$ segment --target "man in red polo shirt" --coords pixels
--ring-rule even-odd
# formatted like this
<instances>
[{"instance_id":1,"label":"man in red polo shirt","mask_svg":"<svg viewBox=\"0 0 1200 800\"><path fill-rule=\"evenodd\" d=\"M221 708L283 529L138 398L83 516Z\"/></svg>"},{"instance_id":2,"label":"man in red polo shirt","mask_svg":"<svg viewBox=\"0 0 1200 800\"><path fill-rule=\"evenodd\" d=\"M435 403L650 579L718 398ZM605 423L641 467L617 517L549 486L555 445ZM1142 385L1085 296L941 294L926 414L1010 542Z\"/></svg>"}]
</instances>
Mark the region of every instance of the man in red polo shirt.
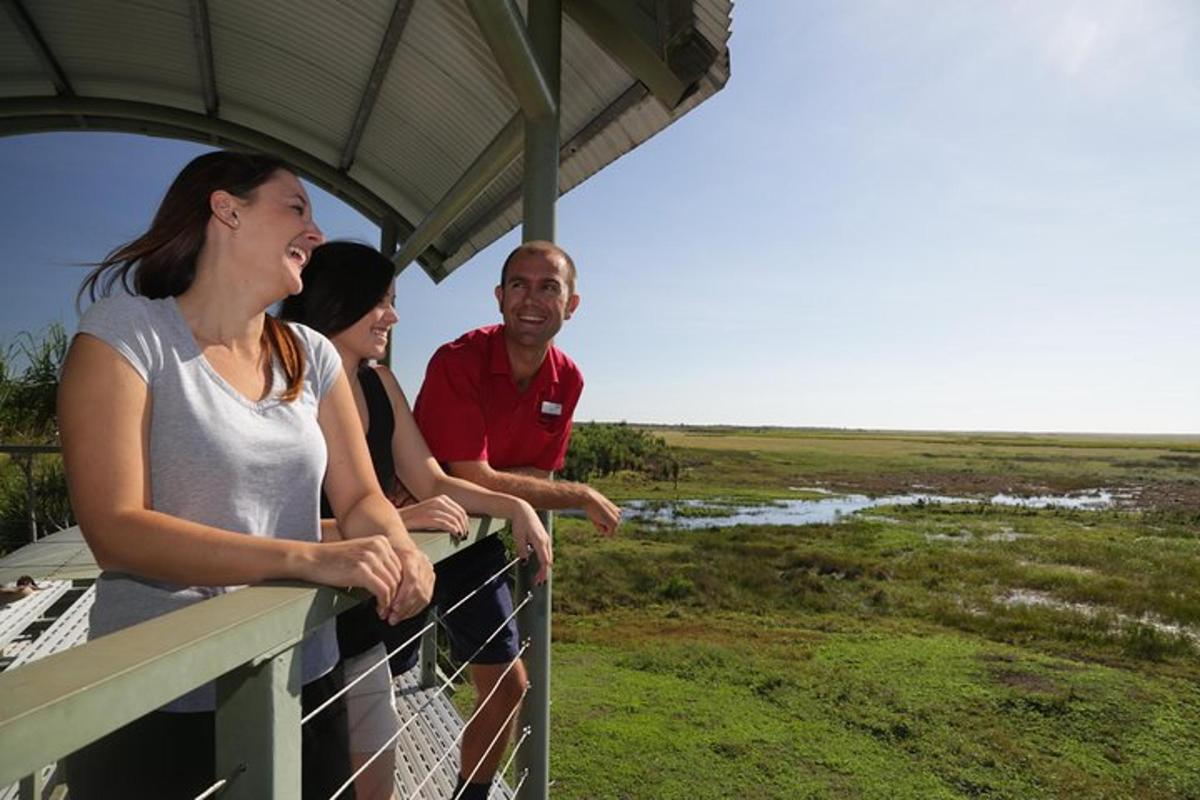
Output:
<instances>
[{"instance_id":1,"label":"man in red polo shirt","mask_svg":"<svg viewBox=\"0 0 1200 800\"><path fill-rule=\"evenodd\" d=\"M550 242L534 241L518 246L505 261L495 292L504 324L479 328L440 348L431 359L414 408L415 417L432 453L452 474L499 492L515 495L542 509L582 509L601 534L612 535L620 523L620 508L586 484L551 480L551 473L563 466L571 430L572 416L583 387L582 375L574 362L552 344L555 335L578 307L575 265L565 251ZM475 773L461 798L485 797L510 733L505 730L491 749L487 748L519 701L527 677L520 661L502 678L505 667L518 655L516 625L510 621L501 635L471 660L471 673L480 699L496 688L492 701L479 714L464 735L460 782ZM493 537L438 565L436 603L448 605L507 564L502 544ZM463 639L462 652L500 626L511 613L512 601L505 581L493 581L458 611L460 632L448 625L453 651L456 637ZM552 558L548 542L538 543L541 581Z\"/></svg>"}]
</instances>

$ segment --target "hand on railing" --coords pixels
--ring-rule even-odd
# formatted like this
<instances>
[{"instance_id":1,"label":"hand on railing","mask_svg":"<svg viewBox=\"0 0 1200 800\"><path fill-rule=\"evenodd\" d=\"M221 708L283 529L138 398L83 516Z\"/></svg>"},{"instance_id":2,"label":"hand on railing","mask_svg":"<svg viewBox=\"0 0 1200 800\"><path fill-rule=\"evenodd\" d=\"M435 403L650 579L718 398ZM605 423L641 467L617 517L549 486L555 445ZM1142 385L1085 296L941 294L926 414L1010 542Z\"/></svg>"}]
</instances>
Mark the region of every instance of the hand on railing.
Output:
<instances>
[{"instance_id":1,"label":"hand on railing","mask_svg":"<svg viewBox=\"0 0 1200 800\"><path fill-rule=\"evenodd\" d=\"M461 505L446 495L442 494L398 509L406 528L411 531L420 530L447 531L457 541L461 541L467 534L469 527L468 514Z\"/></svg>"},{"instance_id":2,"label":"hand on railing","mask_svg":"<svg viewBox=\"0 0 1200 800\"><path fill-rule=\"evenodd\" d=\"M371 536L362 538L317 544L308 549L309 558L299 573L304 580L331 586L366 588L376 599L379 616L393 624L416 613L428 603L432 596L433 570L428 558L408 541L394 545L384 536Z\"/></svg>"},{"instance_id":3,"label":"hand on railing","mask_svg":"<svg viewBox=\"0 0 1200 800\"><path fill-rule=\"evenodd\" d=\"M428 606L432 599L435 575L432 563L426 554L415 546L406 534L402 540L393 540L393 551L402 563L402 576L391 603L387 621L394 625L415 615Z\"/></svg>"},{"instance_id":4,"label":"hand on railing","mask_svg":"<svg viewBox=\"0 0 1200 800\"><path fill-rule=\"evenodd\" d=\"M551 539L544 526L534 510L528 503L522 502L524 513L511 519L515 547L518 555L523 562L531 552L538 558L538 570L534 578L535 585L540 585L544 583L553 564L552 544Z\"/></svg>"}]
</instances>

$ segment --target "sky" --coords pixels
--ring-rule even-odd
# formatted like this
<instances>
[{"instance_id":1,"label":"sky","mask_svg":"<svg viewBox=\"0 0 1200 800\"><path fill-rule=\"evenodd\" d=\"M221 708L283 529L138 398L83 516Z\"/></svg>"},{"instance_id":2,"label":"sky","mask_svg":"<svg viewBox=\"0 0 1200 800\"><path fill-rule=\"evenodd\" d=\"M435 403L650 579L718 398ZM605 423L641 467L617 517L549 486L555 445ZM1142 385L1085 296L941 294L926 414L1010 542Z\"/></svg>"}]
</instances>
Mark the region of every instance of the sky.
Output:
<instances>
[{"instance_id":1,"label":"sky","mask_svg":"<svg viewBox=\"0 0 1200 800\"><path fill-rule=\"evenodd\" d=\"M1200 5L1190 0L1018 0L972 4L949 0L812 0L802 3L763 0L734 7L731 78L722 92L560 200L557 238L579 263L581 308L557 338L586 374L577 420L902 429L1200 433L1200 200ZM0 260L0 343L57 320L74 329L73 297L87 263L143 231L170 179L201 145L95 132L0 138L0 234L7 246ZM514 231L436 286L415 266L398 277L394 368L412 399L432 350L468 329L499 320L492 294L500 263L518 239ZM376 227L340 202L314 189L314 213L328 237L378 242Z\"/></svg>"}]
</instances>

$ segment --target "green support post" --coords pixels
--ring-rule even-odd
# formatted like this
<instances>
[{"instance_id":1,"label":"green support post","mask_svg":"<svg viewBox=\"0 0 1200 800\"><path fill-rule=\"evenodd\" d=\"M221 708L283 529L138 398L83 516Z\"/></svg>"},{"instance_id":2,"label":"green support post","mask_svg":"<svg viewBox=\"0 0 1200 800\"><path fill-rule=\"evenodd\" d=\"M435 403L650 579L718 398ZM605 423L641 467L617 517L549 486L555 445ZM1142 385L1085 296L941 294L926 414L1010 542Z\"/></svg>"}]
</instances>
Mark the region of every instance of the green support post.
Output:
<instances>
[{"instance_id":1,"label":"green support post","mask_svg":"<svg viewBox=\"0 0 1200 800\"><path fill-rule=\"evenodd\" d=\"M542 586L535 586L532 581L539 567L537 556L532 554L526 562L517 566L516 601L520 602L530 592L533 599L518 612L517 622L522 641L529 640L529 646L523 657L530 686L521 708L518 730L529 729L529 735L515 757L516 771L510 783L515 784L527 770L528 774L517 796L518 800L547 800L549 787L549 759L551 647L551 574ZM539 515L549 533L553 536L553 516L551 512L539 511Z\"/></svg>"},{"instance_id":2,"label":"green support post","mask_svg":"<svg viewBox=\"0 0 1200 800\"><path fill-rule=\"evenodd\" d=\"M30 542L36 542L38 538L38 531L36 519L36 499L33 466L34 455L31 451L21 463L23 473L26 481L27 495L27 521L30 538Z\"/></svg>"},{"instance_id":3,"label":"green support post","mask_svg":"<svg viewBox=\"0 0 1200 800\"><path fill-rule=\"evenodd\" d=\"M420 672L420 686L425 689L432 689L438 684L437 665L437 625L433 623L421 637L419 654ZM426 613L426 624L433 622L437 615L432 608Z\"/></svg>"},{"instance_id":4,"label":"green support post","mask_svg":"<svg viewBox=\"0 0 1200 800\"><path fill-rule=\"evenodd\" d=\"M532 578L536 574L537 559L533 556L517 570L518 600L531 591L533 600L519 612L518 625L522 637L531 641L524 658L530 686L520 713L520 729L529 729L529 735L516 758L517 771L514 782L526 774L517 800L547 800L549 792L551 633L551 577L541 586L533 586ZM541 240L554 241L556 234L556 210L560 141L558 113L551 118L525 119L522 241ZM562 0L529 0L527 18L531 45L551 94L556 113L560 104ZM548 512L539 512L549 533L553 534L553 515Z\"/></svg>"},{"instance_id":5,"label":"green support post","mask_svg":"<svg viewBox=\"0 0 1200 800\"><path fill-rule=\"evenodd\" d=\"M217 680L216 742L216 775L229 781L219 796L224 800L290 800L301 796L301 723L301 666L298 647L294 645L273 656L243 665Z\"/></svg>"},{"instance_id":6,"label":"green support post","mask_svg":"<svg viewBox=\"0 0 1200 800\"><path fill-rule=\"evenodd\" d=\"M559 142L559 115L525 120L523 195L523 241L540 240L555 241L555 209L558 192ZM531 44L551 94L556 112L560 102L561 48L561 31L562 19L561 0L529 0L528 23Z\"/></svg>"},{"instance_id":7,"label":"green support post","mask_svg":"<svg viewBox=\"0 0 1200 800\"><path fill-rule=\"evenodd\" d=\"M390 259L396 251L399 232L395 221L389 218L384 218L380 223L380 252ZM390 370L395 370L393 358L393 337L389 336L386 343L383 362Z\"/></svg>"},{"instance_id":8,"label":"green support post","mask_svg":"<svg viewBox=\"0 0 1200 800\"><path fill-rule=\"evenodd\" d=\"M35 772L22 778L19 783L19 800L42 800L44 789L41 770L36 770Z\"/></svg>"}]
</instances>

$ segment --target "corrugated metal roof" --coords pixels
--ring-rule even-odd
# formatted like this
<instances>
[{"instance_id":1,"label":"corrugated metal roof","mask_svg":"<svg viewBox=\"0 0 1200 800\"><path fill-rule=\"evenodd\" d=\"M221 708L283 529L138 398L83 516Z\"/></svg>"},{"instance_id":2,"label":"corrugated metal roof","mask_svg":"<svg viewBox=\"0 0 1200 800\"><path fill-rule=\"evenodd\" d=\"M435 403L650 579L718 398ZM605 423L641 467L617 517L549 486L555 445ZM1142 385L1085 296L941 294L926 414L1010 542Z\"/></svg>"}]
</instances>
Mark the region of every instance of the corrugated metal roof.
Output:
<instances>
[{"instance_id":1,"label":"corrugated metal roof","mask_svg":"<svg viewBox=\"0 0 1200 800\"><path fill-rule=\"evenodd\" d=\"M278 150L317 183L334 191L375 221L395 220L403 237L427 215L520 108L465 0L358 0L349 3L314 0L111 0L6 0L7 15L0 15L0 133L79 128L129 130ZM569 0L563 26L560 117L562 146L559 191L566 192L718 91L729 77L727 48L732 4L727 0L661 3ZM657 24L661 38L666 13L690 42L684 60L701 51L707 59L689 97L671 109L645 87L636 69L569 14L582 10L616 15L629 37ZM521 158L515 159L437 238L421 260L440 278L520 222ZM404 22L386 72L378 76L378 92L355 148L347 146L392 20ZM210 40L215 109L206 108L204 35ZM672 57L661 41L656 52L665 67ZM677 76L692 64L668 65ZM352 154L348 170L338 168Z\"/></svg>"}]
</instances>

